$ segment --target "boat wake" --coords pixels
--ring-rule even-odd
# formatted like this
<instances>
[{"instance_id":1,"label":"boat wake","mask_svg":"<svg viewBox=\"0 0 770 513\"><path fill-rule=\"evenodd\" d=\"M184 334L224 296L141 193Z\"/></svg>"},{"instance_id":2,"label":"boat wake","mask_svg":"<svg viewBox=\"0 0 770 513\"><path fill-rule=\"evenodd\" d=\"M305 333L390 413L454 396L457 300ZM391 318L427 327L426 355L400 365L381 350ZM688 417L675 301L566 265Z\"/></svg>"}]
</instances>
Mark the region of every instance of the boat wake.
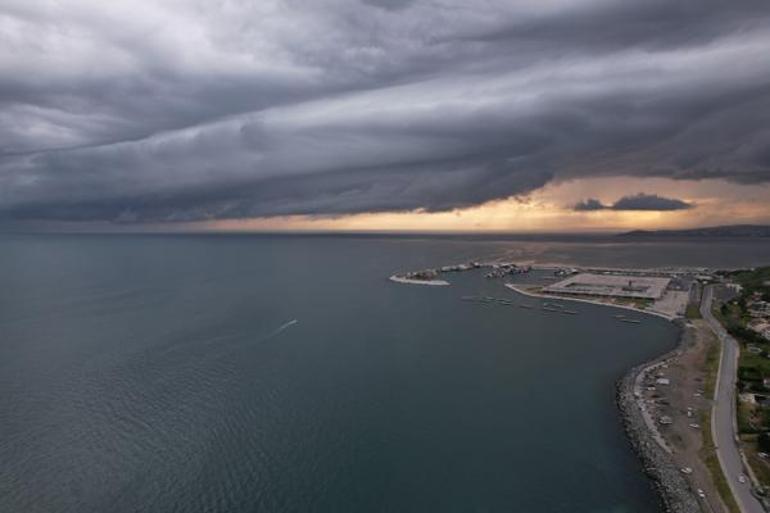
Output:
<instances>
[{"instance_id":1,"label":"boat wake","mask_svg":"<svg viewBox=\"0 0 770 513\"><path fill-rule=\"evenodd\" d=\"M298 323L299 322L296 318L283 324L266 336L264 340L269 340L280 334L290 327Z\"/></svg>"}]
</instances>

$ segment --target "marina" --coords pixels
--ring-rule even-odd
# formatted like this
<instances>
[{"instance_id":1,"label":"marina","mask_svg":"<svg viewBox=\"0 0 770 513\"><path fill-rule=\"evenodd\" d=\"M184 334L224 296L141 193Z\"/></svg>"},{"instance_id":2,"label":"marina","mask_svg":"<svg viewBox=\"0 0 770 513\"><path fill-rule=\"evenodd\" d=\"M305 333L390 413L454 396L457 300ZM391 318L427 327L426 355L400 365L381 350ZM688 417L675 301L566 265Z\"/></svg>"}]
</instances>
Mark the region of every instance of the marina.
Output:
<instances>
[{"instance_id":1,"label":"marina","mask_svg":"<svg viewBox=\"0 0 770 513\"><path fill-rule=\"evenodd\" d=\"M460 301L488 305L497 305L515 307L523 309L534 310L536 306L525 303L515 303L512 299L489 296L477 296L467 295L460 297ZM539 310L546 313L559 313L567 315L575 316L580 314L579 310L569 309L562 304L548 301L545 301L540 304ZM613 314L612 318L618 321L628 324L637 325L642 323L641 319L630 318L623 314Z\"/></svg>"},{"instance_id":2,"label":"marina","mask_svg":"<svg viewBox=\"0 0 770 513\"><path fill-rule=\"evenodd\" d=\"M461 296L459 301L477 303L488 305L498 305L516 307L526 309L533 309L536 308L532 305L524 303L516 303L512 300L507 298L501 298L490 296ZM568 315L578 315L579 311L567 309L562 305L555 303L544 302L539 309L544 312L555 313L560 313Z\"/></svg>"}]
</instances>

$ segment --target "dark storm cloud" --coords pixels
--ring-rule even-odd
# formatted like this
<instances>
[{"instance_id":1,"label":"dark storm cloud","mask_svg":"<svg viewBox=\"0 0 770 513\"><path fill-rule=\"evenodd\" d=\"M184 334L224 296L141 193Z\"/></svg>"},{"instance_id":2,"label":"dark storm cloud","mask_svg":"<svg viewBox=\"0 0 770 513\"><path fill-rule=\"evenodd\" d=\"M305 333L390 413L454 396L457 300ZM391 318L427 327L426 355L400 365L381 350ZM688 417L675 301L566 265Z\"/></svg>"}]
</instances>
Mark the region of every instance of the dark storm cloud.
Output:
<instances>
[{"instance_id":1,"label":"dark storm cloud","mask_svg":"<svg viewBox=\"0 0 770 513\"><path fill-rule=\"evenodd\" d=\"M692 208L693 205L682 200L663 197L653 194L646 194L641 193L631 196L626 196L620 199L611 206L612 210L627 210L650 211L663 211L684 210Z\"/></svg>"},{"instance_id":2,"label":"dark storm cloud","mask_svg":"<svg viewBox=\"0 0 770 513\"><path fill-rule=\"evenodd\" d=\"M573 209L577 211L595 211L602 210L610 208L609 206L605 205L598 200L593 198L589 198L581 201L574 205Z\"/></svg>"},{"instance_id":3,"label":"dark storm cloud","mask_svg":"<svg viewBox=\"0 0 770 513\"><path fill-rule=\"evenodd\" d=\"M516 2L486 0L481 4L395 0L356 0L232 2L221 8L204 1L165 3L72 1L63 6L18 1L0 6L5 21L0 30L0 218L136 221L213 219L292 214L331 214L418 209L440 211L531 192L552 181L594 176L669 177L682 180L719 179L743 183L770 183L770 12L765 1L606 2L602 1ZM610 207L664 210L687 207L658 196L631 196ZM589 211L604 205L588 202L579 207Z\"/></svg>"},{"instance_id":4,"label":"dark storm cloud","mask_svg":"<svg viewBox=\"0 0 770 513\"><path fill-rule=\"evenodd\" d=\"M635 195L624 196L611 205L605 205L598 200L591 198L582 201L574 205L573 209L577 211L591 211L604 210L627 211L666 211L685 210L693 208L694 204L677 199L664 197L654 194L649 194L639 193Z\"/></svg>"},{"instance_id":5,"label":"dark storm cloud","mask_svg":"<svg viewBox=\"0 0 770 513\"><path fill-rule=\"evenodd\" d=\"M402 9L407 6L413 3L416 0L362 0L366 4L382 7L382 8L390 10L397 10Z\"/></svg>"}]
</instances>

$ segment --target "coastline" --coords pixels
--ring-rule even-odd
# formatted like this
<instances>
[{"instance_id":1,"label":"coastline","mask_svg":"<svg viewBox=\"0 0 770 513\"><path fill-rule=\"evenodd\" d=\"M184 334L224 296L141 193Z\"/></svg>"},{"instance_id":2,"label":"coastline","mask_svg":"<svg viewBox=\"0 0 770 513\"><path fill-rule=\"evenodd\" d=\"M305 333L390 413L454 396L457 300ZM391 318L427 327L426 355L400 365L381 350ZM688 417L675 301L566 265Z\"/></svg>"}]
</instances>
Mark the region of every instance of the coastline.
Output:
<instances>
[{"instance_id":1,"label":"coastline","mask_svg":"<svg viewBox=\"0 0 770 513\"><path fill-rule=\"evenodd\" d=\"M598 300L546 294L528 291L518 284L504 283L506 288L524 296L539 299L569 301L623 309L641 314L657 316L675 324L679 329L678 340L675 348L629 369L615 384L615 402L625 434L634 452L642 464L642 470L648 478L659 499L663 511L670 513L703 513L700 504L689 484L673 457L672 450L657 428L655 421L645 407L638 390L643 374L681 355L687 343L684 317L661 312L642 309L635 306L609 303ZM393 275L389 280L401 283L428 285L450 285L445 280L415 280Z\"/></svg>"},{"instance_id":2,"label":"coastline","mask_svg":"<svg viewBox=\"0 0 770 513\"><path fill-rule=\"evenodd\" d=\"M635 395L635 390L638 379L647 369L661 364L680 354L685 342L685 330L682 329L675 349L632 368L616 383L616 404L619 410L625 433L633 448L642 463L644 472L651 481L660 498L664 511L671 513L701 513L700 505L670 454L661 444L659 435L651 429Z\"/></svg>"},{"instance_id":3,"label":"coastline","mask_svg":"<svg viewBox=\"0 0 770 513\"><path fill-rule=\"evenodd\" d=\"M658 311L646 310L627 305L621 305L603 302L602 301L580 298L576 298L557 295L553 295L531 292L511 283L506 283L504 286L518 293L530 297L542 299L554 299L592 304L629 310L643 314L654 315L673 322L680 317L668 315Z\"/></svg>"},{"instance_id":4,"label":"coastline","mask_svg":"<svg viewBox=\"0 0 770 513\"><path fill-rule=\"evenodd\" d=\"M616 382L615 402L618 409L625 434L642 465L644 473L650 480L660 500L663 510L669 513L698 513L702 511L696 498L672 457L671 450L656 428L652 419L637 398L636 390L643 374L650 369L663 364L680 355L686 343L686 332L683 319L658 312L644 310L628 305L617 305L594 300L556 296L530 292L508 282L505 287L525 296L541 299L558 299L593 304L630 310L643 314L654 315L672 322L680 328L677 345L674 349L631 368Z\"/></svg>"}]
</instances>

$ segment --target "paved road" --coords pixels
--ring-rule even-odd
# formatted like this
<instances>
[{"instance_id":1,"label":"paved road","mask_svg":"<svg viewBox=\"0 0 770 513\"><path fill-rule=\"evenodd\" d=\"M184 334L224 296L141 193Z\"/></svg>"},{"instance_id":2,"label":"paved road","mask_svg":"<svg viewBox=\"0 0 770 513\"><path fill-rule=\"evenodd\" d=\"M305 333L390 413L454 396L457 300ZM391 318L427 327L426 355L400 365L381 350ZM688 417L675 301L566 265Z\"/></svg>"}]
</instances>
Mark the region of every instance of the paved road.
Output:
<instances>
[{"instance_id":1,"label":"paved road","mask_svg":"<svg viewBox=\"0 0 770 513\"><path fill-rule=\"evenodd\" d=\"M749 483L742 483L738 482L738 476L745 475L742 459L736 443L737 436L735 422L735 397L736 389L735 384L737 372L737 360L739 349L738 343L732 336L728 335L722 325L712 316L711 309L713 294L713 287L709 286L704 289L701 305L701 314L716 334L722 344L722 357L716 392L716 402L712 417L712 435L715 441L718 458L738 504L743 513L764 513L765 511L760 502L752 495Z\"/></svg>"}]
</instances>

